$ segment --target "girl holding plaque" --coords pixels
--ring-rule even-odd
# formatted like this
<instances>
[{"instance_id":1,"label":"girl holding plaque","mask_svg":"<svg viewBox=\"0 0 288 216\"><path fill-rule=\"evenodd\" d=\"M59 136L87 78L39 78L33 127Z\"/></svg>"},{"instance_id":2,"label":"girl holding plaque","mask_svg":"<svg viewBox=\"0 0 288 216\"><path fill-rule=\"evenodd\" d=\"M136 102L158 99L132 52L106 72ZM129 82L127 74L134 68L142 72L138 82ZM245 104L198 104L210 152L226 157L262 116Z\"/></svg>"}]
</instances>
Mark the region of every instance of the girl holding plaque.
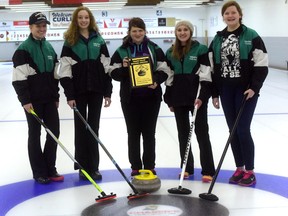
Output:
<instances>
[{"instance_id":1,"label":"girl holding plaque","mask_svg":"<svg viewBox=\"0 0 288 216\"><path fill-rule=\"evenodd\" d=\"M129 21L128 34L123 40L123 44L116 50L111 59L111 69L110 74L113 79L120 82L120 89L121 105L127 127L128 137L128 156L132 171L130 176L138 175L140 169L146 169L151 170L155 175L155 135L156 125L162 97L162 90L160 84L164 82L168 77L170 70L165 60L165 55L159 46L147 38L146 33L146 27L144 21L140 18L133 18ZM145 83L138 81L145 75L150 72L152 79L146 79ZM143 139L143 155L141 156L140 146L141 134ZM137 81L133 84L133 79ZM146 60L149 56L149 61Z\"/></svg>"}]
</instances>

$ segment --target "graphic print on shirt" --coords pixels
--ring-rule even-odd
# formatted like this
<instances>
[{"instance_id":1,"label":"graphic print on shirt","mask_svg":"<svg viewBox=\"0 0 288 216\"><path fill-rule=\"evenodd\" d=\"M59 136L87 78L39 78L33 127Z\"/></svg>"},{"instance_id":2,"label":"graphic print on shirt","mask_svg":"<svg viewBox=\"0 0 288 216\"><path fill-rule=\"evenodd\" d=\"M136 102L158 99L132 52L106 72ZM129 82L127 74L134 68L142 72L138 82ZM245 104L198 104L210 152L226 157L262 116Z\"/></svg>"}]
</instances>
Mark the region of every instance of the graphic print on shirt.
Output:
<instances>
[{"instance_id":1,"label":"graphic print on shirt","mask_svg":"<svg viewBox=\"0 0 288 216\"><path fill-rule=\"evenodd\" d=\"M241 77L240 70L240 60L239 43L238 36L237 38L234 34L230 34L227 38L223 38L223 41L221 47L221 52L222 68L222 72L221 76L224 78L232 79Z\"/></svg>"}]
</instances>

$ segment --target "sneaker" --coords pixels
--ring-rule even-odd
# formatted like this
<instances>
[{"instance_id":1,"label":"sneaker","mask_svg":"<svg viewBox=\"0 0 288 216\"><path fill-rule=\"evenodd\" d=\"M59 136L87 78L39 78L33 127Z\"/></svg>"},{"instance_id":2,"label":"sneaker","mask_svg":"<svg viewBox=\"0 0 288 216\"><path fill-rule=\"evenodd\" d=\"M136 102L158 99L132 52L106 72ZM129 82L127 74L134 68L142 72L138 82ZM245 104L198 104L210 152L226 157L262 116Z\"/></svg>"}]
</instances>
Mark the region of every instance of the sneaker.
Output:
<instances>
[{"instance_id":1,"label":"sneaker","mask_svg":"<svg viewBox=\"0 0 288 216\"><path fill-rule=\"evenodd\" d=\"M99 171L95 171L90 174L90 175L93 180L102 180L102 176L100 172Z\"/></svg>"},{"instance_id":2,"label":"sneaker","mask_svg":"<svg viewBox=\"0 0 288 216\"><path fill-rule=\"evenodd\" d=\"M46 184L50 183L50 179L46 177L36 177L38 178L34 178L37 183L42 184Z\"/></svg>"},{"instance_id":3,"label":"sneaker","mask_svg":"<svg viewBox=\"0 0 288 216\"><path fill-rule=\"evenodd\" d=\"M140 175L140 174L139 170L132 170L131 175L132 176Z\"/></svg>"},{"instance_id":4,"label":"sneaker","mask_svg":"<svg viewBox=\"0 0 288 216\"><path fill-rule=\"evenodd\" d=\"M58 182L64 181L64 176L63 176L56 172L57 173L55 173L52 175L48 177L51 181Z\"/></svg>"},{"instance_id":5,"label":"sneaker","mask_svg":"<svg viewBox=\"0 0 288 216\"><path fill-rule=\"evenodd\" d=\"M203 175L202 178L202 182L205 183L210 183L212 181L213 177L209 175Z\"/></svg>"},{"instance_id":6,"label":"sneaker","mask_svg":"<svg viewBox=\"0 0 288 216\"><path fill-rule=\"evenodd\" d=\"M234 184L238 184L238 183L244 176L245 171L241 169L237 168L233 175L232 176L231 178L230 176L229 183Z\"/></svg>"},{"instance_id":7,"label":"sneaker","mask_svg":"<svg viewBox=\"0 0 288 216\"><path fill-rule=\"evenodd\" d=\"M184 179L189 179L191 175L192 176L194 175L192 174L191 174L188 172L184 172ZM181 174L183 173L179 173L179 180L181 178Z\"/></svg>"},{"instance_id":8,"label":"sneaker","mask_svg":"<svg viewBox=\"0 0 288 216\"><path fill-rule=\"evenodd\" d=\"M255 175L253 171L246 171L243 178L239 181L238 185L242 186L246 186L247 187L252 186L256 184L256 179Z\"/></svg>"}]
</instances>

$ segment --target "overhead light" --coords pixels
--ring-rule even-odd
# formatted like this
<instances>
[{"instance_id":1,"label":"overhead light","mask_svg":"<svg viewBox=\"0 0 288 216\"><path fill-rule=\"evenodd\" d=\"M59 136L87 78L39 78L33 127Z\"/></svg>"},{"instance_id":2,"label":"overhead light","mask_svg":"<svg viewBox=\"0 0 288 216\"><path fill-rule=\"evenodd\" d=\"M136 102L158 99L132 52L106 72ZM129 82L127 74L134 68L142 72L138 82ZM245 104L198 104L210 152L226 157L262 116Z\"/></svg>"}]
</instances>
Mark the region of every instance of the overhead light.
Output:
<instances>
[{"instance_id":1,"label":"overhead light","mask_svg":"<svg viewBox=\"0 0 288 216\"><path fill-rule=\"evenodd\" d=\"M11 11L16 12L28 12L35 11L35 7L36 8L42 11L50 11L51 9L51 7L46 4L47 3L41 2L43 3L39 2L34 3L30 2L25 2L21 4L11 5L5 5L5 9L6 8Z\"/></svg>"},{"instance_id":2,"label":"overhead light","mask_svg":"<svg viewBox=\"0 0 288 216\"><path fill-rule=\"evenodd\" d=\"M113 10L117 10L124 9L122 8L126 5L127 1L123 0L111 0L108 2L97 2L91 3L86 2L88 3L83 2L82 5L89 8L91 10L103 10L104 8L106 9Z\"/></svg>"}]
</instances>

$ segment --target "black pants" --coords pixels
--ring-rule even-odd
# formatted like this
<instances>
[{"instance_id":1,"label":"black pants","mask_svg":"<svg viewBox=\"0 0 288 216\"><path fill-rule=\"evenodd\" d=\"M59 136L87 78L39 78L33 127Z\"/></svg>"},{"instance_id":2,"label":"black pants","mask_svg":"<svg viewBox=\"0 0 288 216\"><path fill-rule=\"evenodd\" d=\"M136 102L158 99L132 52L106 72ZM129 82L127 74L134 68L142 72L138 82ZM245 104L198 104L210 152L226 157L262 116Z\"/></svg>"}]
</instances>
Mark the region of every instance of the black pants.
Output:
<instances>
[{"instance_id":1,"label":"black pants","mask_svg":"<svg viewBox=\"0 0 288 216\"><path fill-rule=\"evenodd\" d=\"M132 98L129 103L121 102L121 104L127 128L128 136L128 151L129 161L131 165L131 168L136 170L143 169L155 169L155 133L157 120L161 102L159 99L148 97L139 97L137 98ZM141 160L141 153L140 142L141 134L143 139L143 156Z\"/></svg>"},{"instance_id":2,"label":"black pants","mask_svg":"<svg viewBox=\"0 0 288 216\"><path fill-rule=\"evenodd\" d=\"M233 154L235 161L236 167L240 167L244 166L248 170L254 170L254 165L255 149L254 142L251 135L250 128L254 113L257 103L259 97L256 93L253 97L247 100L240 119L238 125L237 129L233 137L231 142L231 146ZM244 96L243 94L245 90L244 88L232 86L223 86L222 90L220 94L221 102L229 130L231 131L239 111L240 105L242 100Z\"/></svg>"},{"instance_id":3,"label":"black pants","mask_svg":"<svg viewBox=\"0 0 288 216\"><path fill-rule=\"evenodd\" d=\"M35 119L33 115L25 111L26 116L28 125L28 151L30 163L32 170L33 176L34 178L43 177L48 177L52 175L56 172L55 164L56 158L57 144L51 136L47 132L46 136L46 140L42 151L41 142L41 124ZM51 103L37 104L32 103L34 110L39 117L45 124L54 135L58 138L59 136L59 116L57 107L55 102L49 102Z\"/></svg>"},{"instance_id":4,"label":"black pants","mask_svg":"<svg viewBox=\"0 0 288 216\"><path fill-rule=\"evenodd\" d=\"M201 175L209 175L213 176L215 174L215 170L213 157L211 145L209 135L209 130L207 116L207 103L203 102L200 108L198 109L195 121L195 131L200 151L200 161L202 169ZM182 166L187 144L190 127L189 112L193 113L194 107L188 106L183 107L174 107L175 117L177 126L180 149L181 163L181 168ZM194 174L194 158L191 150L189 154L186 167L186 171L190 173L190 174ZM192 144L191 147L192 150Z\"/></svg>"},{"instance_id":5,"label":"black pants","mask_svg":"<svg viewBox=\"0 0 288 216\"><path fill-rule=\"evenodd\" d=\"M88 172L98 171L99 163L99 150L98 143L91 133L86 127L85 125L75 112L74 114L74 119L75 141L75 158L80 165ZM87 122L98 137L101 110L103 101L103 96L99 94L94 93L90 93L84 94L80 97L76 99L76 104L77 108L83 117ZM74 168L79 169L76 163Z\"/></svg>"}]
</instances>

